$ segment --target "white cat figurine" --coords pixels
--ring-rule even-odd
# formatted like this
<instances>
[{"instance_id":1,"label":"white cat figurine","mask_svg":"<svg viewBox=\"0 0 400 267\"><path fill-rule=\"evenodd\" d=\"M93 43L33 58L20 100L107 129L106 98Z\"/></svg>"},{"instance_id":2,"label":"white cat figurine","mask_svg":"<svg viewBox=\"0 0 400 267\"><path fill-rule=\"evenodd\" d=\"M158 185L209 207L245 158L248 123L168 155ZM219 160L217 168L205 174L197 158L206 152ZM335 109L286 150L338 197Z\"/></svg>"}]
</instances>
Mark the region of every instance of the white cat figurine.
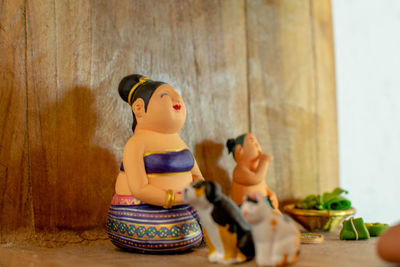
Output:
<instances>
[{"instance_id":1,"label":"white cat figurine","mask_svg":"<svg viewBox=\"0 0 400 267\"><path fill-rule=\"evenodd\" d=\"M254 193L250 197L246 197L241 207L241 212L247 223L251 225L253 240L255 247L257 265L262 266L274 266L285 265L293 263L296 261L299 254L300 242L300 233L295 224L290 218L285 215L282 215L278 210L274 210L259 193Z\"/></svg>"}]
</instances>

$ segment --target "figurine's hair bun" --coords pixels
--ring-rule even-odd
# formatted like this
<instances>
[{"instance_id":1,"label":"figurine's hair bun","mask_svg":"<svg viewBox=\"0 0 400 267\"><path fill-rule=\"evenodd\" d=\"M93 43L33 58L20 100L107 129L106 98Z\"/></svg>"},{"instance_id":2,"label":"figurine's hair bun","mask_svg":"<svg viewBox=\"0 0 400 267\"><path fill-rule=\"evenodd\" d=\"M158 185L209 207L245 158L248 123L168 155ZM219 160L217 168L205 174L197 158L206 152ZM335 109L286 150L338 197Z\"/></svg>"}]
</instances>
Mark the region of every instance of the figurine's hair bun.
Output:
<instances>
[{"instance_id":1,"label":"figurine's hair bun","mask_svg":"<svg viewBox=\"0 0 400 267\"><path fill-rule=\"evenodd\" d=\"M125 77L120 81L118 89L120 97L126 102L128 102L128 97L131 89L134 85L138 83L140 78L144 76L137 74L133 74Z\"/></svg>"},{"instance_id":2,"label":"figurine's hair bun","mask_svg":"<svg viewBox=\"0 0 400 267\"><path fill-rule=\"evenodd\" d=\"M228 153L234 153L234 147L236 146L236 142L235 139L231 138L232 139L228 139L226 143L227 149L228 149Z\"/></svg>"},{"instance_id":3,"label":"figurine's hair bun","mask_svg":"<svg viewBox=\"0 0 400 267\"><path fill-rule=\"evenodd\" d=\"M244 142L244 141L246 134L243 134L234 139L228 139L226 143L227 148L228 150L228 154L231 153L232 153L234 160L235 158L235 151L236 145L241 145L243 148Z\"/></svg>"},{"instance_id":4,"label":"figurine's hair bun","mask_svg":"<svg viewBox=\"0 0 400 267\"><path fill-rule=\"evenodd\" d=\"M141 98L144 100L145 106L145 110L147 113L147 107L150 99L155 90L161 85L165 82L154 81L142 75L138 74L132 74L123 78L120 82L118 87L118 91L121 98L126 102L131 105L135 102L136 99ZM137 122L133 113L133 122L132 129L134 132Z\"/></svg>"}]
</instances>

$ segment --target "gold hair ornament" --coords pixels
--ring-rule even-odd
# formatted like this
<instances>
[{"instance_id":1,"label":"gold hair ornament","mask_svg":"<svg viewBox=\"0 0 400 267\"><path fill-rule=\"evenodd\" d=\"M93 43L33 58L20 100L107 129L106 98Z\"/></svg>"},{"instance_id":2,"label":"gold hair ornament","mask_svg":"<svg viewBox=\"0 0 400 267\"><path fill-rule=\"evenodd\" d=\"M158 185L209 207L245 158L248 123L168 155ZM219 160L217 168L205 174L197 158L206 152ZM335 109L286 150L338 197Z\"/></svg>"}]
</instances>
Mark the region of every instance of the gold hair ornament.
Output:
<instances>
[{"instance_id":1,"label":"gold hair ornament","mask_svg":"<svg viewBox=\"0 0 400 267\"><path fill-rule=\"evenodd\" d=\"M128 96L128 102L131 106L132 105L131 100L131 99L133 95L133 94L138 87L142 84L149 80L150 80L150 78L143 76L139 78L139 80L131 89Z\"/></svg>"}]
</instances>

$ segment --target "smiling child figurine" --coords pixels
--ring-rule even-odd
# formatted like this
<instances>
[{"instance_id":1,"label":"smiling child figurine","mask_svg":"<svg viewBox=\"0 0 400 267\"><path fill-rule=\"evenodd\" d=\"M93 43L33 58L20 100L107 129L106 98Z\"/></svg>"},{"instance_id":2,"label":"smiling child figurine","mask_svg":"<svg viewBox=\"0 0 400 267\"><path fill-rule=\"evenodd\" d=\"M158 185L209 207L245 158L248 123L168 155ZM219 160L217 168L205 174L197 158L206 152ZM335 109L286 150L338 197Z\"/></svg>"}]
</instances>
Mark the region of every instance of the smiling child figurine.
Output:
<instances>
[{"instance_id":1,"label":"smiling child figurine","mask_svg":"<svg viewBox=\"0 0 400 267\"><path fill-rule=\"evenodd\" d=\"M233 172L233 176L231 196L232 200L238 205L241 205L244 200L244 197L250 195L255 192L259 192L261 196L265 197L274 209L278 209L279 203L276 194L270 189L268 187L265 181L266 176L269 164L273 160L273 156L267 154L263 154L257 138L253 134L249 133L238 136L236 139L229 139L226 144L226 145L230 154L231 152L237 164Z\"/></svg>"},{"instance_id":2,"label":"smiling child figurine","mask_svg":"<svg viewBox=\"0 0 400 267\"><path fill-rule=\"evenodd\" d=\"M181 191L193 181L203 180L203 177L193 156L188 147L178 134L186 119L186 107L179 93L171 86L163 82L155 81L143 76L135 74L123 78L119 85L119 93L122 99L130 105L133 113L133 136L127 141L123 153L123 160L116 182L114 195L108 216L107 229L110 239L116 246L126 250L155 253L175 252L189 249L198 246L202 239L202 233L198 221L196 212L184 202Z\"/></svg>"}]
</instances>

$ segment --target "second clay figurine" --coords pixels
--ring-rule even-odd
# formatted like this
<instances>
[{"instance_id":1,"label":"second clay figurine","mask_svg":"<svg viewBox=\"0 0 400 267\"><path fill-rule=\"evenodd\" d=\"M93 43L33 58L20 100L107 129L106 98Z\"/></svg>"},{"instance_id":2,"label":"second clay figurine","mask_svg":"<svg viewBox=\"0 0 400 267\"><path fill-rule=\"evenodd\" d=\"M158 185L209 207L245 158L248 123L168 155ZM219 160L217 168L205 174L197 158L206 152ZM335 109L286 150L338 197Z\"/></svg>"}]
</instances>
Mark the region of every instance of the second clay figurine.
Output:
<instances>
[{"instance_id":1,"label":"second clay figurine","mask_svg":"<svg viewBox=\"0 0 400 267\"><path fill-rule=\"evenodd\" d=\"M278 209L279 203L276 195L267 185L265 181L266 176L269 164L274 158L270 155L262 153L262 151L258 141L254 134L249 133L241 135L234 139L229 139L226 144L229 152L233 154L233 157L237 164L233 172L233 176L231 198L237 205L241 205L244 199L244 197L250 195L255 192L259 192L262 196L267 198L268 202L271 204L273 208Z\"/></svg>"}]
</instances>

